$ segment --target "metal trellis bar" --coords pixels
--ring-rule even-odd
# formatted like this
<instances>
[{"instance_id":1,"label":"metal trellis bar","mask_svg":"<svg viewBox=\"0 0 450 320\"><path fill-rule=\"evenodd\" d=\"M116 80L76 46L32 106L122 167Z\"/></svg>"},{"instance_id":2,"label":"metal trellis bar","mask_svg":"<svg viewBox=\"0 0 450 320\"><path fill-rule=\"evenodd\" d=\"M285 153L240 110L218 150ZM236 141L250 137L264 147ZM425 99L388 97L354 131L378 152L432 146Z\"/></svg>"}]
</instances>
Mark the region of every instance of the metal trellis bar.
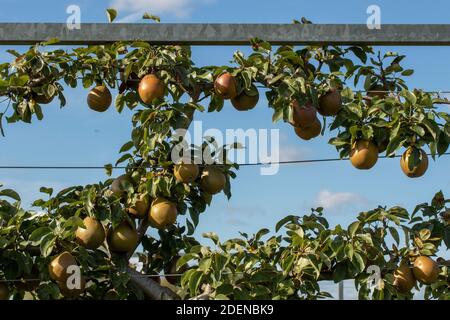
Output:
<instances>
[{"instance_id":1,"label":"metal trellis bar","mask_svg":"<svg viewBox=\"0 0 450 320\"><path fill-rule=\"evenodd\" d=\"M29 45L45 41L52 38L60 39L60 45L98 44L119 41L141 40L157 44L214 45L248 45L251 38L259 38L270 42L276 45L321 45L325 44L334 45L369 45L450 46L450 24L383 24L380 29L369 29L367 25L361 24L231 24L209 23L202 24L140 23L87 23L81 24L80 28L72 30L70 25L63 23L0 23L0 45Z\"/></svg>"}]
</instances>

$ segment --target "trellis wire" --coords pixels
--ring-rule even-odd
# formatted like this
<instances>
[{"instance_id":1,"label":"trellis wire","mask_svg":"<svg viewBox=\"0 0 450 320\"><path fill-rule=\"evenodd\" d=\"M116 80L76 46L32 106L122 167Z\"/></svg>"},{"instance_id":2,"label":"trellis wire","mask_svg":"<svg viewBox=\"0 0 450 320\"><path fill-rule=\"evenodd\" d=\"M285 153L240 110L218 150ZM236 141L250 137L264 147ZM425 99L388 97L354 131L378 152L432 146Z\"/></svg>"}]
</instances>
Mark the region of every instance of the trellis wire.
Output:
<instances>
[{"instance_id":1,"label":"trellis wire","mask_svg":"<svg viewBox=\"0 0 450 320\"><path fill-rule=\"evenodd\" d=\"M296 160L292 160L273 162L266 162L246 163L236 164L239 166L260 166L281 165L296 164L307 163L330 162L345 161L350 159L347 157L345 158L334 158L314 159ZM61 170L79 170L104 169L107 167L103 166L16 166L0 165L0 169L24 169L28 170L45 169L51 170L56 169ZM143 165L145 166L113 166L107 168L116 169L128 169L151 168L159 168L159 166L150 166ZM379 159L390 159L399 158L403 155L395 155L393 156L379 156ZM200 167L204 167L208 166L215 165L219 166L224 164L213 163L215 164L199 164ZM441 154L441 156L446 156L450 155L450 152ZM432 154L427 153L428 157Z\"/></svg>"},{"instance_id":2,"label":"trellis wire","mask_svg":"<svg viewBox=\"0 0 450 320\"><path fill-rule=\"evenodd\" d=\"M141 278L155 278L174 277L180 277L184 275L181 273L172 273L170 274L144 274L136 275L136 277ZM11 282L32 282L41 281L41 279L16 279L14 280L0 280L0 283ZM221 275L242 275L247 274L249 273L243 272L222 272ZM438 267L447 267L450 265L445 263L443 264L438 264ZM394 268L386 268L382 270L389 270L391 271L396 269ZM264 272L271 273L276 273L276 271L266 271Z\"/></svg>"}]
</instances>

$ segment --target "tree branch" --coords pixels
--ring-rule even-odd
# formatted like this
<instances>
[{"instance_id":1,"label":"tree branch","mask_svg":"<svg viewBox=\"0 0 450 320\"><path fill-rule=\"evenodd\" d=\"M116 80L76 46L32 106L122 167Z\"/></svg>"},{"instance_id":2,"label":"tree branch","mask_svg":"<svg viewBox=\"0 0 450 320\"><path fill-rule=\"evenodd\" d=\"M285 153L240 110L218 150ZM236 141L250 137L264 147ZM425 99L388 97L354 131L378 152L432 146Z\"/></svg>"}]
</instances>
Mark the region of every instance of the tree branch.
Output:
<instances>
[{"instance_id":1,"label":"tree branch","mask_svg":"<svg viewBox=\"0 0 450 320\"><path fill-rule=\"evenodd\" d=\"M202 288L204 292L197 296L190 299L191 300L209 300L211 295L212 295L214 291L210 284L205 284L207 285L203 285Z\"/></svg>"},{"instance_id":2,"label":"tree branch","mask_svg":"<svg viewBox=\"0 0 450 320\"><path fill-rule=\"evenodd\" d=\"M137 286L142 289L145 295L153 299L158 300L169 300L180 299L177 294L168 288L163 287L156 282L151 279L143 277L140 273L129 267L127 271L129 275L132 282ZM142 239L146 233L149 226L148 218L146 218L141 221L137 230L138 236L138 241L136 247L126 254L127 260L129 260L139 245L142 241ZM187 116L185 123L179 129L188 129L192 121L195 110L194 108L186 112Z\"/></svg>"},{"instance_id":3,"label":"tree branch","mask_svg":"<svg viewBox=\"0 0 450 320\"><path fill-rule=\"evenodd\" d=\"M141 289L148 298L155 300L180 300L179 296L171 290L169 288L163 287L153 280L144 276L140 273L133 269L129 267L127 271L130 277L130 281Z\"/></svg>"}]
</instances>

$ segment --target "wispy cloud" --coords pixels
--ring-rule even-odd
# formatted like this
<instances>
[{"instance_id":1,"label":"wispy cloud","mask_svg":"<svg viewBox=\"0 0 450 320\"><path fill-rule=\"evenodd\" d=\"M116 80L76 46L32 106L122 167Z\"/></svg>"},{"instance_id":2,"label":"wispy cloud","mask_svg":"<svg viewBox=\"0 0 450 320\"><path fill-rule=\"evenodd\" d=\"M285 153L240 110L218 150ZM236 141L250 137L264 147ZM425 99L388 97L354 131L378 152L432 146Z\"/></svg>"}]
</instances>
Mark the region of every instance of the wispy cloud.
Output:
<instances>
[{"instance_id":1,"label":"wispy cloud","mask_svg":"<svg viewBox=\"0 0 450 320\"><path fill-rule=\"evenodd\" d=\"M282 161L289 161L302 160L306 159L306 156L310 154L310 149L305 147L292 146L288 145L282 145L284 146L280 146L279 153L279 160Z\"/></svg>"},{"instance_id":2,"label":"wispy cloud","mask_svg":"<svg viewBox=\"0 0 450 320\"><path fill-rule=\"evenodd\" d=\"M238 227L249 226L249 223L241 219L233 218L228 218L230 219L226 219L225 223L229 225L237 226Z\"/></svg>"},{"instance_id":3,"label":"wispy cloud","mask_svg":"<svg viewBox=\"0 0 450 320\"><path fill-rule=\"evenodd\" d=\"M143 13L148 12L152 14L163 15L165 14L174 16L178 18L183 18L189 16L195 8L197 6L211 3L214 0L201 0L197 1L191 0L112 0L110 4L111 7L116 9L120 12L128 13L128 15L116 21L121 23L139 21L142 17Z\"/></svg>"},{"instance_id":4,"label":"wispy cloud","mask_svg":"<svg viewBox=\"0 0 450 320\"><path fill-rule=\"evenodd\" d=\"M363 204L367 203L367 200L359 194L348 192L331 192L325 189L319 192L316 199L315 203L316 205L325 209L336 209L344 207L348 205Z\"/></svg>"},{"instance_id":5,"label":"wispy cloud","mask_svg":"<svg viewBox=\"0 0 450 320\"><path fill-rule=\"evenodd\" d=\"M261 217L267 215L267 211L263 207L256 205L234 204L236 205L227 204L223 209L225 214L223 215L224 223L228 225L232 225L238 227L245 227L252 226L252 221Z\"/></svg>"},{"instance_id":6,"label":"wispy cloud","mask_svg":"<svg viewBox=\"0 0 450 320\"><path fill-rule=\"evenodd\" d=\"M266 215L267 212L264 208L257 206L235 205L228 205L225 209L226 213L230 214L231 215L239 215L241 218L245 216L250 217L252 217Z\"/></svg>"}]
</instances>

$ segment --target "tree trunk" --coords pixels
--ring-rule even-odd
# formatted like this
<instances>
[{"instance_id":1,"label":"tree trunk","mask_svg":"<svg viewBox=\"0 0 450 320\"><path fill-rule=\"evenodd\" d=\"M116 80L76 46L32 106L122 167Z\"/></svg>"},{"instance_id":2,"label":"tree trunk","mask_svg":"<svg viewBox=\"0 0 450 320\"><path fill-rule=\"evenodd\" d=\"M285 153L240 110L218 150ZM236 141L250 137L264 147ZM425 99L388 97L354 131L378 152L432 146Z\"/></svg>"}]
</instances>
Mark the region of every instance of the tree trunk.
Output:
<instances>
[{"instance_id":1,"label":"tree trunk","mask_svg":"<svg viewBox=\"0 0 450 320\"><path fill-rule=\"evenodd\" d=\"M130 276L131 282L140 288L141 288L145 295L147 297L154 300L178 300L181 298L169 288L163 287L153 280L140 273L136 271L129 267L127 271Z\"/></svg>"}]
</instances>

